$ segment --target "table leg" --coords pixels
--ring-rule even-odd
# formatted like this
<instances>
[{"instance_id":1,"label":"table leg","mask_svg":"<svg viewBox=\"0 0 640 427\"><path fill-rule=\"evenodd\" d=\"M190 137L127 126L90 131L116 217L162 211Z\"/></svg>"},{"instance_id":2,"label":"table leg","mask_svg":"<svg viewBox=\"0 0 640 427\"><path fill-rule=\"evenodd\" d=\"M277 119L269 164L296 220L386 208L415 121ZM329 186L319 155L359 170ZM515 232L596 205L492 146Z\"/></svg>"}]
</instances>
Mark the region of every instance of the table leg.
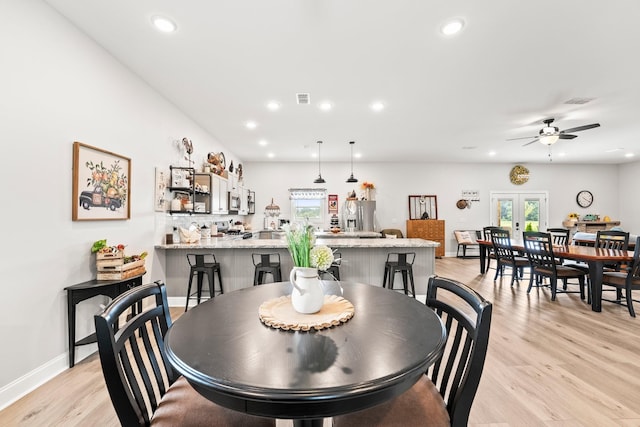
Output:
<instances>
[{"instance_id":1,"label":"table leg","mask_svg":"<svg viewBox=\"0 0 640 427\"><path fill-rule=\"evenodd\" d=\"M483 274L485 273L486 252L487 250L486 246L481 244L479 247L480 273Z\"/></svg>"},{"instance_id":2,"label":"table leg","mask_svg":"<svg viewBox=\"0 0 640 427\"><path fill-rule=\"evenodd\" d=\"M73 302L73 291L67 291L67 295L68 315L68 330L69 352L69 368L73 368L75 361L75 305Z\"/></svg>"},{"instance_id":3,"label":"table leg","mask_svg":"<svg viewBox=\"0 0 640 427\"><path fill-rule=\"evenodd\" d=\"M603 275L604 261L599 261L595 260L588 262L589 268L589 275L591 290L591 301L592 311L601 312L602 287L602 279Z\"/></svg>"},{"instance_id":4,"label":"table leg","mask_svg":"<svg viewBox=\"0 0 640 427\"><path fill-rule=\"evenodd\" d=\"M322 418L318 419L297 419L293 420L293 423L294 427L322 427L323 425L324 420L325 419Z\"/></svg>"}]
</instances>

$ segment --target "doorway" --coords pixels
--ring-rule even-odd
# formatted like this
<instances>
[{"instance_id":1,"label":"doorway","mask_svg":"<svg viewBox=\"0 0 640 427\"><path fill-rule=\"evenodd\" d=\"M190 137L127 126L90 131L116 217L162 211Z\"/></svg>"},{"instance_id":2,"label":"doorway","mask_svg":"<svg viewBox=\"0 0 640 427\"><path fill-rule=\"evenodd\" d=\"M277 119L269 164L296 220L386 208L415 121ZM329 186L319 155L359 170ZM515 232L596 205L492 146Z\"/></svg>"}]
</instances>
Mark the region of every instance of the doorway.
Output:
<instances>
[{"instance_id":1,"label":"doorway","mask_svg":"<svg viewBox=\"0 0 640 427\"><path fill-rule=\"evenodd\" d=\"M547 229L548 207L547 203L548 197L548 192L490 192L491 207L490 216L491 220L490 225L499 226L510 231L510 234L515 237L521 237L523 231L543 231Z\"/></svg>"}]
</instances>

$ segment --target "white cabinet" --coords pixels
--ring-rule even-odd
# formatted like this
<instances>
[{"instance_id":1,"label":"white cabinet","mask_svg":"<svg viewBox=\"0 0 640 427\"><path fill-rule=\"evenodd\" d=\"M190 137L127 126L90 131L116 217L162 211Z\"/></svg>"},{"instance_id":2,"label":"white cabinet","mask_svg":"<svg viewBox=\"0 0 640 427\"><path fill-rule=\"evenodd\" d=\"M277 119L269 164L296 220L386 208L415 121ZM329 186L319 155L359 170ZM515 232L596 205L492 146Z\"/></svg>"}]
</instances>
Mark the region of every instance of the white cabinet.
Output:
<instances>
[{"instance_id":1,"label":"white cabinet","mask_svg":"<svg viewBox=\"0 0 640 427\"><path fill-rule=\"evenodd\" d=\"M240 205L239 212L237 212L241 215L247 215L249 212L249 190L243 187L240 187L239 191L240 197Z\"/></svg>"},{"instance_id":2,"label":"white cabinet","mask_svg":"<svg viewBox=\"0 0 640 427\"><path fill-rule=\"evenodd\" d=\"M211 214L227 214L228 212L227 196L228 190L228 184L227 180L223 178L216 174L211 174Z\"/></svg>"}]
</instances>

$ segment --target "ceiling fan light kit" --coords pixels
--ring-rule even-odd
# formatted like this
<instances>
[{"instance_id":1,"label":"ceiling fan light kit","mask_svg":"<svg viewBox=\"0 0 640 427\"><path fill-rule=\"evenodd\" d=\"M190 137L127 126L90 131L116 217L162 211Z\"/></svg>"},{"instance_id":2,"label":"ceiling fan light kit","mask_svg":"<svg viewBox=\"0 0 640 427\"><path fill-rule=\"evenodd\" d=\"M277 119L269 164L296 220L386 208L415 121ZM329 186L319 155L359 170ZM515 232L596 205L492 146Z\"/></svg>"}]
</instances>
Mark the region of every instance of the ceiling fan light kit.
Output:
<instances>
[{"instance_id":1,"label":"ceiling fan light kit","mask_svg":"<svg viewBox=\"0 0 640 427\"><path fill-rule=\"evenodd\" d=\"M513 138L506 140L509 141L534 138L532 140L522 145L527 146L537 141L549 147L554 144L560 139L573 139L577 137L577 135L572 135L571 133L595 128L600 126L600 123L595 123L562 130L551 124L556 120L554 118L551 118L543 120L544 126L539 132L538 136L529 137Z\"/></svg>"}]
</instances>

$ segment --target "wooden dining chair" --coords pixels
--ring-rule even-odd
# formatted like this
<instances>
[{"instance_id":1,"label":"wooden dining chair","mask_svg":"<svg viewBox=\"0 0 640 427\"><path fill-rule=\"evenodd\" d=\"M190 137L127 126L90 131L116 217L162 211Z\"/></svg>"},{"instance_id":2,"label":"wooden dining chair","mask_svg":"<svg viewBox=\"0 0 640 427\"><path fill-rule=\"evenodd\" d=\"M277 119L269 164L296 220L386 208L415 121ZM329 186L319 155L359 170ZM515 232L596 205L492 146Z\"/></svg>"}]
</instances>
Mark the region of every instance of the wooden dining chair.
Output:
<instances>
[{"instance_id":1,"label":"wooden dining chair","mask_svg":"<svg viewBox=\"0 0 640 427\"><path fill-rule=\"evenodd\" d=\"M467 425L470 411L480 382L488 346L492 309L492 304L472 289L457 281L432 275L428 280L426 305L432 308L441 318L447 331L447 341L443 355L411 389L392 400L365 410L335 417L333 427L351 427L355 426L382 427L396 426L400 427L415 426L447 426L462 427Z\"/></svg>"},{"instance_id":2,"label":"wooden dining chair","mask_svg":"<svg viewBox=\"0 0 640 427\"><path fill-rule=\"evenodd\" d=\"M514 282L523 276L523 269L530 266L528 258L520 255L512 248L510 234L508 230L493 230L491 234L492 242L497 262L496 269L496 273L494 277L495 282L499 276L503 276L505 268L508 267L511 269L511 279L510 286L513 286Z\"/></svg>"},{"instance_id":3,"label":"wooden dining chair","mask_svg":"<svg viewBox=\"0 0 640 427\"><path fill-rule=\"evenodd\" d=\"M214 426L218 427L247 426L275 426L275 420L252 416L225 408L210 401L194 390L184 377L178 375L167 362L164 345L164 337L171 324L165 285L159 282L133 288L114 299L102 313L94 317L99 354L103 373L111 401L122 426Z\"/></svg>"},{"instance_id":4,"label":"wooden dining chair","mask_svg":"<svg viewBox=\"0 0 640 427\"><path fill-rule=\"evenodd\" d=\"M529 293L534 285L534 280L536 287L546 286L541 279L546 278L550 279L551 300L554 301L558 292L567 293L579 292L581 299L585 299L585 276L588 274L579 269L564 265L558 263L557 258L554 254L553 249L553 240L551 234L544 232L525 232L523 234L524 249L531 266L531 273L527 293ZM566 289L570 279L578 279L579 291L570 291ZM557 285L557 280L562 280L563 284L562 289L558 290Z\"/></svg>"},{"instance_id":5,"label":"wooden dining chair","mask_svg":"<svg viewBox=\"0 0 640 427\"><path fill-rule=\"evenodd\" d=\"M633 260L627 267L620 271L605 271L603 274L602 285L613 286L616 290L618 299L614 300L603 299L603 300L616 303L627 306L629 312L632 317L636 317L633 305L632 290L640 290L640 236L636 238ZM622 291L624 291L624 303L622 300Z\"/></svg>"}]
</instances>

